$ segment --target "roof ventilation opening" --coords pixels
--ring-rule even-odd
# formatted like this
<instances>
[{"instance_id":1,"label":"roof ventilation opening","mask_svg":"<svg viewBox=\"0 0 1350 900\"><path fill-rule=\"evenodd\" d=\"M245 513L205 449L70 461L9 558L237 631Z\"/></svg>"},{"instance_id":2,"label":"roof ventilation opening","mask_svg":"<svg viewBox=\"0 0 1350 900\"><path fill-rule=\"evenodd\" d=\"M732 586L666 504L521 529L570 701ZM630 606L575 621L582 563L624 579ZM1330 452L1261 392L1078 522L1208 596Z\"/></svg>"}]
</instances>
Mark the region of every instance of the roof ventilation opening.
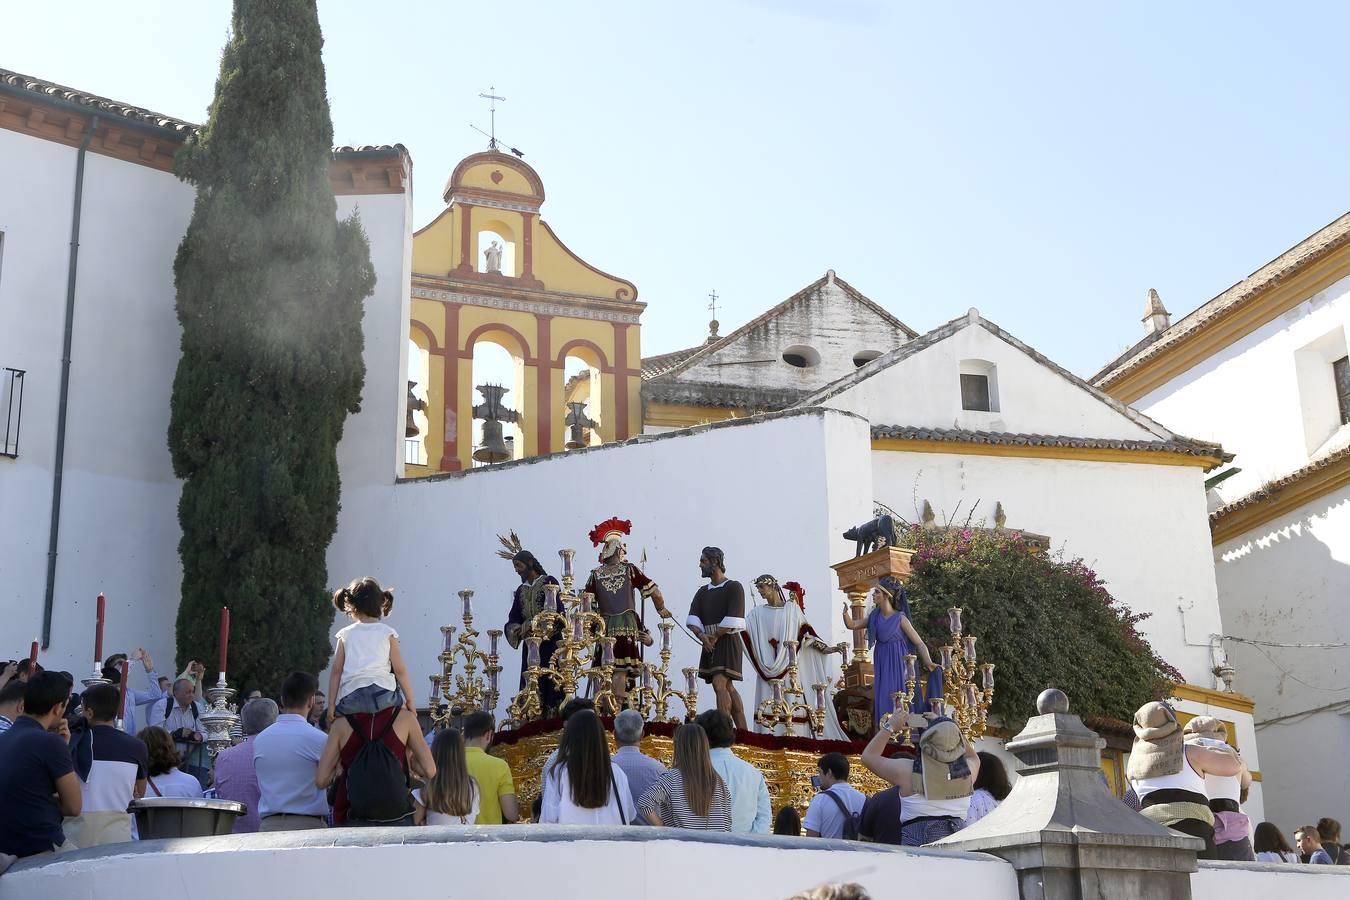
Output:
<instances>
[{"instance_id":1,"label":"roof ventilation opening","mask_svg":"<svg viewBox=\"0 0 1350 900\"><path fill-rule=\"evenodd\" d=\"M853 356L853 362L856 367L860 368L869 362L883 355L882 351L876 350L865 350L857 353Z\"/></svg>"},{"instance_id":2,"label":"roof ventilation opening","mask_svg":"<svg viewBox=\"0 0 1350 900\"><path fill-rule=\"evenodd\" d=\"M782 355L783 361L795 367L804 369L818 366L821 360L820 353L808 345L795 345L786 349Z\"/></svg>"}]
</instances>

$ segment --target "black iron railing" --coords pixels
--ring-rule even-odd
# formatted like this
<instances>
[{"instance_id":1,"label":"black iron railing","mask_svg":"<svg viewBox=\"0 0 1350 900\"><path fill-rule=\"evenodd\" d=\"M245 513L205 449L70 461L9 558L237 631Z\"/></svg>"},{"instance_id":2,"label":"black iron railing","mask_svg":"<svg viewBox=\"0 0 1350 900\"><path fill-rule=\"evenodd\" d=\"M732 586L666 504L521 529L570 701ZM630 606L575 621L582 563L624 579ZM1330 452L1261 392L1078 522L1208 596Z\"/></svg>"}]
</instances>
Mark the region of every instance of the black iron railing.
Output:
<instances>
[{"instance_id":1,"label":"black iron railing","mask_svg":"<svg viewBox=\"0 0 1350 900\"><path fill-rule=\"evenodd\" d=\"M4 420L3 441L0 445L0 455L13 458L18 456L23 394L25 371L5 366L0 372L0 402Z\"/></svg>"}]
</instances>

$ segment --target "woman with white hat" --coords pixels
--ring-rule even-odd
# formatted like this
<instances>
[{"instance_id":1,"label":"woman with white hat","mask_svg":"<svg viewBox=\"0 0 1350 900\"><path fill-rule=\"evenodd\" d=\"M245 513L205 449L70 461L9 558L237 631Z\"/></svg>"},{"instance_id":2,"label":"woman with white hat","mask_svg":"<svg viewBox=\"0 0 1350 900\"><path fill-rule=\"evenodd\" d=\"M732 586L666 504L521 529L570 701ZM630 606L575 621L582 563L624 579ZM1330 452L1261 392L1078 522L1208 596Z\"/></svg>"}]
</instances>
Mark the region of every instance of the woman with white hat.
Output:
<instances>
[{"instance_id":1,"label":"woman with white hat","mask_svg":"<svg viewBox=\"0 0 1350 900\"><path fill-rule=\"evenodd\" d=\"M1240 775L1241 761L1223 751L1184 742L1182 729L1171 706L1162 702L1149 702L1136 712L1133 722L1135 738L1125 773L1140 799L1144 816L1164 826L1203 839L1206 849L1198 855L1204 859L1216 859L1214 817L1210 808L1205 779L1210 774L1223 777Z\"/></svg>"},{"instance_id":2,"label":"woman with white hat","mask_svg":"<svg viewBox=\"0 0 1350 900\"><path fill-rule=\"evenodd\" d=\"M1248 817L1241 811L1240 804L1246 797L1252 778L1236 749L1227 743L1227 728L1221 720L1211 716L1198 716L1188 721L1183 729L1184 739L1188 747L1193 745L1211 749L1227 754L1237 759L1241 765L1241 772L1235 776L1224 776L1207 773L1204 780L1210 808L1215 818L1215 859L1238 861L1254 861L1250 832L1251 826Z\"/></svg>"},{"instance_id":3,"label":"woman with white hat","mask_svg":"<svg viewBox=\"0 0 1350 900\"><path fill-rule=\"evenodd\" d=\"M885 758L885 752L893 733L890 721L882 723L862 754L862 762L870 771L899 788L901 799L901 846L920 846L934 842L959 830L969 811L974 782L980 768L980 759L972 744L964 738L958 725L949 718L928 713L921 717L912 717L911 726L923 727L917 754L912 758Z\"/></svg>"}]
</instances>

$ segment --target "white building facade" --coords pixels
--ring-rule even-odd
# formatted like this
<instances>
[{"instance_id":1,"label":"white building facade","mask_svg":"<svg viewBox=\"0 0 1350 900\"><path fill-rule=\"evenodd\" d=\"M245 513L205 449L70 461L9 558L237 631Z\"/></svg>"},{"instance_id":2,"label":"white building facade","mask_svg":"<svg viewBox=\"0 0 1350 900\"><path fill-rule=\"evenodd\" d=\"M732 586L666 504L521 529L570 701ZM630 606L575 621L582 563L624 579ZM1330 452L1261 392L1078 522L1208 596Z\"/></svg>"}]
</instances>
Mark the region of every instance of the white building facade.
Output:
<instances>
[{"instance_id":1,"label":"white building facade","mask_svg":"<svg viewBox=\"0 0 1350 900\"><path fill-rule=\"evenodd\" d=\"M1263 762L1268 816L1287 830L1327 815L1344 821L1350 813L1350 786L1342 761L1350 750L1350 434L1350 364L1347 358L1347 331L1350 326L1350 216L1345 216L1303 241L1185 317L1152 334L1093 378L1098 385L1169 426L1219 439L1237 458L1209 493L1211 536L1223 623L1223 647L1236 673L1235 686L1255 699L1257 735Z\"/></svg>"},{"instance_id":2,"label":"white building facade","mask_svg":"<svg viewBox=\"0 0 1350 900\"><path fill-rule=\"evenodd\" d=\"M371 574L397 593L394 618L417 687L437 669L441 625L457 623L456 590L475 589L479 630L501 626L518 578L496 554L496 534L513 530L555 572L558 549L577 549L580 573L594 557L585 537L594 524L615 515L634 521L629 549L680 612L701 584L696 559L705 544L724 548L732 577L748 583L764 571L805 585L807 616L827 640L845 641L830 564L853 555L841 533L871 516L875 500L900 508L914 495L945 511L1003 502L1012 527L1051 536L1055 548L1085 559L1104 575L1114 596L1137 611L1154 613L1144 630L1162 656L1183 673L1182 709L1227 718L1256 769L1250 716L1218 685L1209 634L1221 632L1205 516L1204 472L1223 461L1220 447L1182 438L1100 393L973 313L920 337L831 274L730 337L720 358L691 354L673 382L780 392L781 410L481 469L402 480L411 268L410 161L399 146L336 151L331 175L342 215L359 207L379 281L364 316L366 381L361 412L348 421L339 450L343 495L338 531L327 556L333 584ZM180 581L175 481L166 445L170 392L179 351L171 264L191 211L192 190L172 177L167 160L192 125L11 74L0 76L0 155L16 162L0 171L0 365L24 370L22 435L15 453L0 459L0 506L19 527L0 531L0 562L10 587L0 602L16 656L43 630L75 177L84 132L93 133L84 155L64 461L50 633L43 664L80 673L91 666L94 597L105 591L109 605L105 654L145 645L169 670ZM716 374L757 369L771 351L774 364L801 371L770 378ZM520 661L511 654L504 661L502 711L513 692ZM671 670L697 664L697 646L679 638Z\"/></svg>"},{"instance_id":3,"label":"white building facade","mask_svg":"<svg viewBox=\"0 0 1350 900\"><path fill-rule=\"evenodd\" d=\"M94 607L99 591L108 596L105 655L142 646L171 674L181 569L177 556L179 482L173 475L167 443L170 395L179 354L180 327L176 317L172 262L191 215L194 189L171 174L172 154L194 125L0 70L0 335L0 365L24 373L0 382L0 426L13 422L0 467L0 508L12 524L0 531L0 566L8 585L0 604L9 643L0 654L25 657L31 639L43 639L42 663L86 678L93 665ZM337 150L331 171L341 217L358 207L370 240L378 286L365 305L367 371L363 411L350 419L339 451L344 487L357 488L375 477L390 486L400 463L406 341L410 225L409 158L400 147ZM74 284L65 434L54 569L49 573L67 289ZM77 256L72 260L72 231L78 212Z\"/></svg>"}]
</instances>

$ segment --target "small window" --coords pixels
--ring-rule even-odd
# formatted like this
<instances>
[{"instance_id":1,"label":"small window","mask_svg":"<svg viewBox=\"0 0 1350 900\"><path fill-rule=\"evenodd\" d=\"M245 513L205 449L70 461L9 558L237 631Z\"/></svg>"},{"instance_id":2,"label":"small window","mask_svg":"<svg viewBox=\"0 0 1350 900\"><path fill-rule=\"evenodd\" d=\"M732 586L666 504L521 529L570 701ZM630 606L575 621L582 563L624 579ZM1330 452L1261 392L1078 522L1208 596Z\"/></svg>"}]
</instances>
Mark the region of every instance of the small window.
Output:
<instances>
[{"instance_id":1,"label":"small window","mask_svg":"<svg viewBox=\"0 0 1350 900\"><path fill-rule=\"evenodd\" d=\"M1340 421L1342 425L1350 424L1350 356L1339 359L1333 362L1333 372L1339 408Z\"/></svg>"},{"instance_id":2,"label":"small window","mask_svg":"<svg viewBox=\"0 0 1350 900\"><path fill-rule=\"evenodd\" d=\"M821 358L819 353L812 347L805 345L795 345L786 349L782 355L783 361L797 368L810 368L819 365Z\"/></svg>"},{"instance_id":3,"label":"small window","mask_svg":"<svg viewBox=\"0 0 1350 900\"><path fill-rule=\"evenodd\" d=\"M989 381L988 375L960 373L960 378L963 410L991 412Z\"/></svg>"},{"instance_id":4,"label":"small window","mask_svg":"<svg viewBox=\"0 0 1350 900\"><path fill-rule=\"evenodd\" d=\"M882 355L882 351L876 350L866 350L858 352L854 355L853 360L854 366L860 368L863 366Z\"/></svg>"}]
</instances>

